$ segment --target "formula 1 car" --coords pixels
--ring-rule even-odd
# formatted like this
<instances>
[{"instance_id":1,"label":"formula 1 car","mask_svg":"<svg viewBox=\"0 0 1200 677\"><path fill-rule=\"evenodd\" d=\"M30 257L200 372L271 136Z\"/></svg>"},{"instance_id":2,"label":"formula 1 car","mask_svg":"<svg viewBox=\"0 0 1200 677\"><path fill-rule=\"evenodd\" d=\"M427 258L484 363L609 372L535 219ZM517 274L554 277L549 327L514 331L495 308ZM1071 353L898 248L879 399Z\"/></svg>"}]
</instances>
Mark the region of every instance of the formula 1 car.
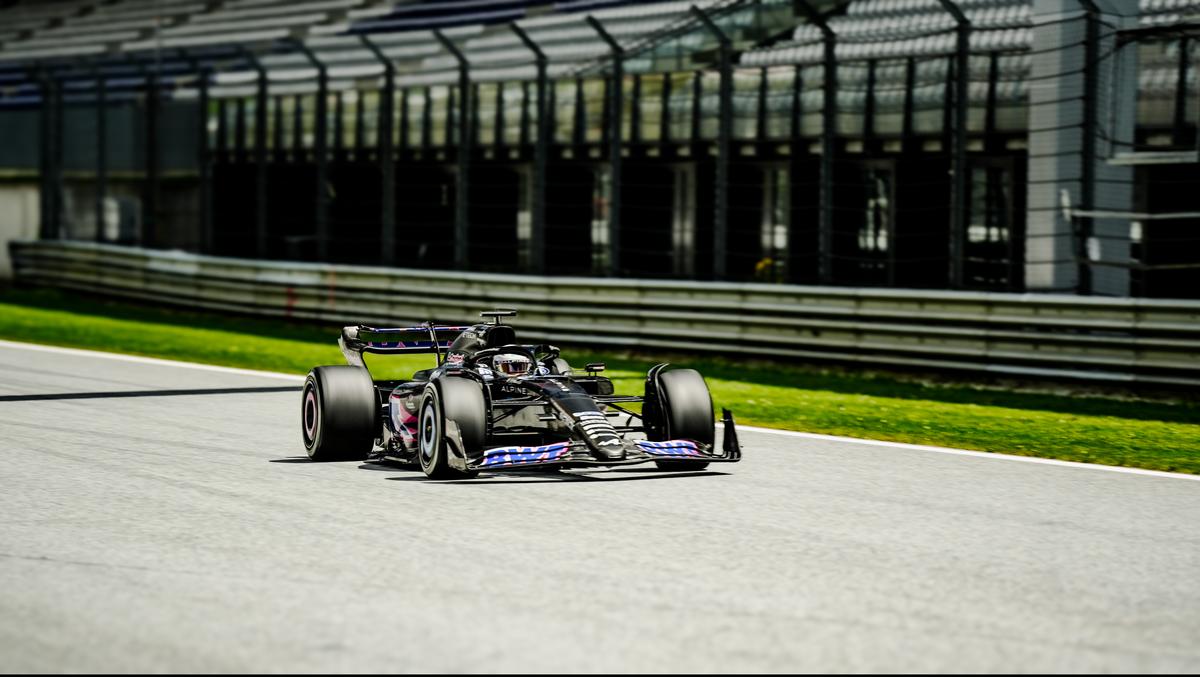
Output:
<instances>
[{"instance_id":1,"label":"formula 1 car","mask_svg":"<svg viewBox=\"0 0 1200 677\"><path fill-rule=\"evenodd\" d=\"M525 468L568 468L627 465L654 461L663 471L699 470L714 462L737 462L741 456L732 414L724 409L722 451L715 449L715 426L712 401L705 381L697 371L658 364L647 372L644 396L617 395L600 362L586 365L583 375L575 373L553 345L518 345L514 328L500 321L516 314L513 310L482 312L483 322L472 326L448 326L430 322L407 328L344 327L338 342L349 366L320 366L309 372L302 393L302 438L311 460L371 460L418 464L429 478L443 479L472 477L480 471ZM374 380L367 369L363 354L389 354L434 353L437 367L419 371L405 381ZM640 414L628 405L642 403Z\"/></svg>"}]
</instances>

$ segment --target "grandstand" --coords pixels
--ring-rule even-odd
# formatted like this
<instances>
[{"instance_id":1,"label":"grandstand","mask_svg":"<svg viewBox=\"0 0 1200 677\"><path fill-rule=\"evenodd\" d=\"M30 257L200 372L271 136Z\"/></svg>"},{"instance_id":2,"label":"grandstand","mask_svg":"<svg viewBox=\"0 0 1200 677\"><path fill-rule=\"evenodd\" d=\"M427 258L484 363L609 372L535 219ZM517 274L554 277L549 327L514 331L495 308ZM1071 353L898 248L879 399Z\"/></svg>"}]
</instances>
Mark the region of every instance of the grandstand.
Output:
<instances>
[{"instance_id":1,"label":"grandstand","mask_svg":"<svg viewBox=\"0 0 1200 677\"><path fill-rule=\"evenodd\" d=\"M1196 66L1200 0L1026 0L714 0L639 2L612 0L51 0L0 2L0 131L0 192L37 188L42 237L80 238L258 257L495 271L1153 296L1200 296L1200 236L1196 229L1200 100Z\"/></svg>"}]
</instances>

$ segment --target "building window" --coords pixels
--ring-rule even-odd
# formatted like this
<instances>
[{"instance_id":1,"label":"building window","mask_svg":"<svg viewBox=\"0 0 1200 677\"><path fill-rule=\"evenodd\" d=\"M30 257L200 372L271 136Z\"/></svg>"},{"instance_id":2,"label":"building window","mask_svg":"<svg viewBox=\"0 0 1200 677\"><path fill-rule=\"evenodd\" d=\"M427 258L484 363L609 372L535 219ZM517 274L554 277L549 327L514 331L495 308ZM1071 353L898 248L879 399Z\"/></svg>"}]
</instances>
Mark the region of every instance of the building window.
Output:
<instances>
[{"instance_id":1,"label":"building window","mask_svg":"<svg viewBox=\"0 0 1200 677\"><path fill-rule=\"evenodd\" d=\"M594 174L593 193L593 213L591 225L591 231L592 271L597 274L604 274L608 272L609 262L609 245L611 182L610 170L606 167L596 169Z\"/></svg>"},{"instance_id":2,"label":"building window","mask_svg":"<svg viewBox=\"0 0 1200 677\"><path fill-rule=\"evenodd\" d=\"M858 246L860 251L884 253L889 250L892 215L892 201L891 197L893 177L890 170L869 168L865 171L866 195L864 218L858 233Z\"/></svg>"},{"instance_id":3,"label":"building window","mask_svg":"<svg viewBox=\"0 0 1200 677\"><path fill-rule=\"evenodd\" d=\"M518 198L516 228L518 264L518 269L522 271L529 271L531 259L532 215L533 188L532 173L530 167L521 167L517 169L518 181Z\"/></svg>"},{"instance_id":4,"label":"building window","mask_svg":"<svg viewBox=\"0 0 1200 677\"><path fill-rule=\"evenodd\" d=\"M791 218L790 187L790 173L786 167L769 167L764 170L764 199L761 226L761 245L762 257L756 265L755 278L762 281L781 282L786 278L786 257L789 246L789 226Z\"/></svg>"},{"instance_id":5,"label":"building window","mask_svg":"<svg viewBox=\"0 0 1200 677\"><path fill-rule=\"evenodd\" d=\"M964 255L964 271L967 285L974 288L995 289L1012 289L1019 286L1013 278L1017 275L1013 237L1015 219L1014 176L1011 165L1006 162L979 160L972 169L969 202L969 217Z\"/></svg>"},{"instance_id":6,"label":"building window","mask_svg":"<svg viewBox=\"0 0 1200 677\"><path fill-rule=\"evenodd\" d=\"M696 225L695 221L696 201L696 177L694 165L687 165L674 168L674 191L672 211L672 229L673 273L679 277L694 277Z\"/></svg>"}]
</instances>

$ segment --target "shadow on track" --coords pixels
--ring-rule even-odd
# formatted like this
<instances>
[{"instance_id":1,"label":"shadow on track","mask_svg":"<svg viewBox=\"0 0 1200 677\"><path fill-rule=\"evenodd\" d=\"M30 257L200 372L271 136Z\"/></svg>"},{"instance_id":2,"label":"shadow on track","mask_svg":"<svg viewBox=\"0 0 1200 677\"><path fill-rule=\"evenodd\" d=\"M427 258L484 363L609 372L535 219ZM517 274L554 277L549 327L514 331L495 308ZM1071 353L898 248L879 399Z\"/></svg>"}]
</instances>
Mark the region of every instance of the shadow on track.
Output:
<instances>
[{"instance_id":1,"label":"shadow on track","mask_svg":"<svg viewBox=\"0 0 1200 677\"><path fill-rule=\"evenodd\" d=\"M250 394L288 392L300 392L295 386L276 387L207 388L199 389L170 389L127 391L56 393L40 394L6 395L0 396L0 402L17 402L120 398L159 397L213 395Z\"/></svg>"}]
</instances>

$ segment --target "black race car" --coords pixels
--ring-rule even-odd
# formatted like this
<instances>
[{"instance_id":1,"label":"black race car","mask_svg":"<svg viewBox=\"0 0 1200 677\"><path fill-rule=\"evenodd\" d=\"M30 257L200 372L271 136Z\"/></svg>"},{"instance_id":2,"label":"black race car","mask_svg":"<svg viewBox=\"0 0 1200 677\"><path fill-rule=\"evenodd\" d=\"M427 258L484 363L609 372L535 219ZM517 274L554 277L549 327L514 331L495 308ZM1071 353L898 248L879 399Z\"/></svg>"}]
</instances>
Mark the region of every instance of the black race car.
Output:
<instances>
[{"instance_id":1,"label":"black race car","mask_svg":"<svg viewBox=\"0 0 1200 677\"><path fill-rule=\"evenodd\" d=\"M419 464L428 477L441 479L471 477L480 471L538 467L570 468L626 465L653 461L664 471L704 469L711 462L737 462L741 456L731 412L723 410L723 445L716 449L713 406L706 383L698 372L659 364L647 372L644 396L616 395L611 380L601 375L606 365L592 362L578 375L551 345L519 345L514 328L500 321L516 311L504 310L480 313L485 322L471 326L447 326L429 322L418 327L398 328L344 327L338 342L349 365L315 367L308 376L302 392L302 437L311 460L382 460ZM373 380L362 354L434 353L438 366L415 373L406 381ZM641 402L640 414L628 407Z\"/></svg>"}]
</instances>

